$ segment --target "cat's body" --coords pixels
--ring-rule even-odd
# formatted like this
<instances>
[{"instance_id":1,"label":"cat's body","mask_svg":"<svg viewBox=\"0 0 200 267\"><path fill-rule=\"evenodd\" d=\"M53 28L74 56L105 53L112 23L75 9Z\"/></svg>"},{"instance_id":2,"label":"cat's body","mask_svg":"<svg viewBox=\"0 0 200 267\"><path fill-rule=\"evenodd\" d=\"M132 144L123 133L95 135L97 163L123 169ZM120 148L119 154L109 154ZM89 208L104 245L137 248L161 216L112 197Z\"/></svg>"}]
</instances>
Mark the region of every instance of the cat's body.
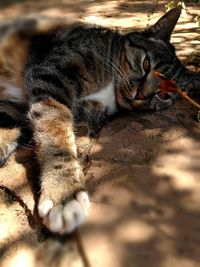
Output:
<instances>
[{"instance_id":1,"label":"cat's body","mask_svg":"<svg viewBox=\"0 0 200 267\"><path fill-rule=\"evenodd\" d=\"M175 8L158 21L156 25L141 33L134 33L124 34L105 28L84 24L80 22L70 24L54 21L50 23L43 18L39 23L34 19L28 19L15 24L15 29L9 31L9 25L0 28L2 35L0 46L0 124L4 132L1 136L0 151L2 165L17 146L23 134L31 129L33 137L40 170L41 194L38 208L39 214L43 219L44 224L53 232L65 233L70 232L84 220L89 204L88 196L86 192L83 174L77 158L75 139L73 128L76 121L84 120L88 122L90 136L95 136L109 118L122 109L138 109L160 110L173 104L173 96L169 95L163 100L159 95L159 86L162 80L155 75L155 71L161 72L169 79L175 80L177 84L185 90L196 90L200 83L199 74L191 73L185 69L175 55L175 50L169 42L170 36L180 15L180 8Z\"/></svg>"}]
</instances>

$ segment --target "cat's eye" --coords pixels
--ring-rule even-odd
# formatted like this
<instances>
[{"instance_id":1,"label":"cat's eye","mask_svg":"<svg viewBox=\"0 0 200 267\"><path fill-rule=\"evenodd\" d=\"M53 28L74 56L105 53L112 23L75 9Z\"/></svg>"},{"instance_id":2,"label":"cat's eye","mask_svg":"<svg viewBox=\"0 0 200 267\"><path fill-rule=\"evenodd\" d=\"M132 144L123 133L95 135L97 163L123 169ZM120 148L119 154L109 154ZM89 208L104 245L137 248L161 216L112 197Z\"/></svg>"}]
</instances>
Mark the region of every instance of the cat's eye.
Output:
<instances>
[{"instance_id":1,"label":"cat's eye","mask_svg":"<svg viewBox=\"0 0 200 267\"><path fill-rule=\"evenodd\" d=\"M149 56L146 56L143 62L143 68L146 73L148 73L150 70L150 61L148 57Z\"/></svg>"}]
</instances>

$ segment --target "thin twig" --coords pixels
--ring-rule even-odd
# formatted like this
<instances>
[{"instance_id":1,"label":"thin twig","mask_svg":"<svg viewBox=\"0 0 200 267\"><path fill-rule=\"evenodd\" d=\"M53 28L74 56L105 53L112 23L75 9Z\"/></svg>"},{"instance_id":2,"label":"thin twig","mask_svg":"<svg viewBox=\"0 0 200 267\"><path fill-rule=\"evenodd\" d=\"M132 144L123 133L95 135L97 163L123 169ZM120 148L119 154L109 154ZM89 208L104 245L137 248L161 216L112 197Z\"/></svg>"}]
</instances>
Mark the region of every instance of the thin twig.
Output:
<instances>
[{"instance_id":1,"label":"thin twig","mask_svg":"<svg viewBox=\"0 0 200 267\"><path fill-rule=\"evenodd\" d=\"M181 88L176 85L175 82L176 81L171 80L167 80L163 74L158 72L159 71L156 71L154 72L157 77L161 78L166 81L168 86L169 86L169 88L165 88L166 93L168 91L170 92L171 91L179 93L179 95L180 95L184 98L188 100L189 102L200 110L200 104L199 104L194 100L190 97L189 97L187 93L181 90ZM161 90L162 92L162 89Z\"/></svg>"},{"instance_id":2,"label":"thin twig","mask_svg":"<svg viewBox=\"0 0 200 267\"><path fill-rule=\"evenodd\" d=\"M179 94L184 98L188 100L188 101L199 109L200 109L200 104L199 104L187 95L187 93L182 91L178 86L176 89Z\"/></svg>"},{"instance_id":3,"label":"thin twig","mask_svg":"<svg viewBox=\"0 0 200 267\"><path fill-rule=\"evenodd\" d=\"M35 228L35 221L30 209L28 207L26 204L27 203L24 203L23 199L22 199L12 190L7 187L6 187L2 185L0 186L0 190L4 191L6 195L11 196L13 200L14 201L18 202L20 206L24 209L26 215L30 226L33 228Z\"/></svg>"},{"instance_id":4,"label":"thin twig","mask_svg":"<svg viewBox=\"0 0 200 267\"><path fill-rule=\"evenodd\" d=\"M77 243L78 249L83 261L85 267L91 267L91 265L88 258L85 250L84 247L81 236L80 230L77 228L74 233L75 235L75 236Z\"/></svg>"}]
</instances>

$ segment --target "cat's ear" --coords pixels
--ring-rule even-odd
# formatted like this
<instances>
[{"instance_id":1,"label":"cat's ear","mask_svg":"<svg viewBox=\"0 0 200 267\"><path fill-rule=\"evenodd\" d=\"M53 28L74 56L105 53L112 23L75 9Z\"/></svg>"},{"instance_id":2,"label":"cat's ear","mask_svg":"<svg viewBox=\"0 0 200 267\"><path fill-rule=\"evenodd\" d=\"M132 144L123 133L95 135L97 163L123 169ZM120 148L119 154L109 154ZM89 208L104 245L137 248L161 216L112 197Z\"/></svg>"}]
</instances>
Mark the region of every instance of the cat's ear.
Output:
<instances>
[{"instance_id":1,"label":"cat's ear","mask_svg":"<svg viewBox=\"0 0 200 267\"><path fill-rule=\"evenodd\" d=\"M161 39L165 41L169 41L172 33L181 14L181 7L176 7L172 9L159 19L155 24L151 26L143 32L145 36L151 36L155 38Z\"/></svg>"}]
</instances>

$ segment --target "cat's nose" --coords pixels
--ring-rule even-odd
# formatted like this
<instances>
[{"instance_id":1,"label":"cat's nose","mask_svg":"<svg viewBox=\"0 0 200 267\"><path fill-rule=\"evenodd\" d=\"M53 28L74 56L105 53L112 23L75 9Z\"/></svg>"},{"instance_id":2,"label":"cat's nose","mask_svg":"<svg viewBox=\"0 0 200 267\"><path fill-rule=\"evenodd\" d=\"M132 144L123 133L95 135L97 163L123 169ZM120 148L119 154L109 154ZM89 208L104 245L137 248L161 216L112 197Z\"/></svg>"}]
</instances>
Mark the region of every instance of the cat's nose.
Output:
<instances>
[{"instance_id":1,"label":"cat's nose","mask_svg":"<svg viewBox=\"0 0 200 267\"><path fill-rule=\"evenodd\" d=\"M145 98L145 97L140 89L139 91L138 89L136 96L135 94L135 99L138 100L144 100Z\"/></svg>"},{"instance_id":2,"label":"cat's nose","mask_svg":"<svg viewBox=\"0 0 200 267\"><path fill-rule=\"evenodd\" d=\"M137 94L137 90L135 90L131 95L130 100L134 100Z\"/></svg>"},{"instance_id":3,"label":"cat's nose","mask_svg":"<svg viewBox=\"0 0 200 267\"><path fill-rule=\"evenodd\" d=\"M130 92L126 92L125 97L126 95L126 99L128 99L130 101L134 100L137 94L137 90L134 90L134 92L128 91Z\"/></svg>"}]
</instances>

